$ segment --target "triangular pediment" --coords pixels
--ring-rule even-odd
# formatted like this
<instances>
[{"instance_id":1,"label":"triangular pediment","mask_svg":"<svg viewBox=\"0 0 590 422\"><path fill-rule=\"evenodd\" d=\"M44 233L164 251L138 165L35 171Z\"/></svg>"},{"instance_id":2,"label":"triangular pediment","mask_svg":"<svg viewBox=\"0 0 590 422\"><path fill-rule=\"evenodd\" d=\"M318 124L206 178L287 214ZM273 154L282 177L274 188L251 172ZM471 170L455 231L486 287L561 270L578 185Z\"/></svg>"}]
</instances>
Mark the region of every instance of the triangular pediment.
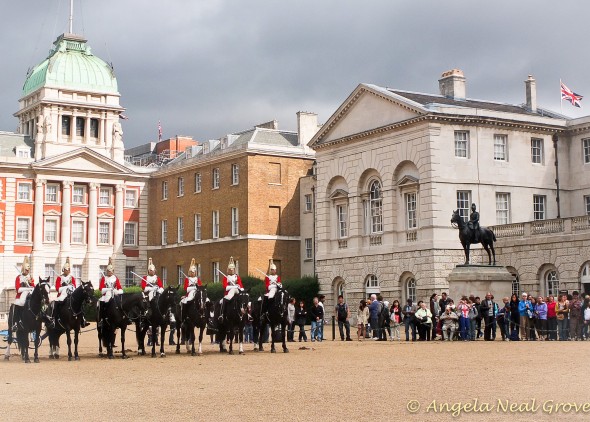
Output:
<instances>
[{"instance_id":1,"label":"triangular pediment","mask_svg":"<svg viewBox=\"0 0 590 422\"><path fill-rule=\"evenodd\" d=\"M57 170L67 172L78 172L98 174L129 174L130 170L123 165L114 161L107 157L89 148L84 147L75 150L38 161L33 164L33 168L40 170Z\"/></svg>"},{"instance_id":2,"label":"triangular pediment","mask_svg":"<svg viewBox=\"0 0 590 422\"><path fill-rule=\"evenodd\" d=\"M360 84L323 126L309 143L310 148L316 146L392 125L402 122L406 122L424 115L429 112L419 104L383 88L374 85Z\"/></svg>"},{"instance_id":3,"label":"triangular pediment","mask_svg":"<svg viewBox=\"0 0 590 422\"><path fill-rule=\"evenodd\" d=\"M98 218L109 219L113 219L114 217L114 215L110 213L106 212L104 212L100 214L99 213Z\"/></svg>"},{"instance_id":4,"label":"triangular pediment","mask_svg":"<svg viewBox=\"0 0 590 422\"><path fill-rule=\"evenodd\" d=\"M45 216L61 216L61 213L59 211L55 210L49 210L45 212L42 214Z\"/></svg>"},{"instance_id":5,"label":"triangular pediment","mask_svg":"<svg viewBox=\"0 0 590 422\"><path fill-rule=\"evenodd\" d=\"M81 211L77 211L72 213L71 212L71 217L87 218L88 216L88 214Z\"/></svg>"},{"instance_id":6,"label":"triangular pediment","mask_svg":"<svg viewBox=\"0 0 590 422\"><path fill-rule=\"evenodd\" d=\"M413 176L409 175L404 175L396 184L397 186L412 185L418 184L419 180L419 179Z\"/></svg>"},{"instance_id":7,"label":"triangular pediment","mask_svg":"<svg viewBox=\"0 0 590 422\"><path fill-rule=\"evenodd\" d=\"M348 198L348 192L342 189L336 189L335 191L330 194L330 199L333 199Z\"/></svg>"}]
</instances>

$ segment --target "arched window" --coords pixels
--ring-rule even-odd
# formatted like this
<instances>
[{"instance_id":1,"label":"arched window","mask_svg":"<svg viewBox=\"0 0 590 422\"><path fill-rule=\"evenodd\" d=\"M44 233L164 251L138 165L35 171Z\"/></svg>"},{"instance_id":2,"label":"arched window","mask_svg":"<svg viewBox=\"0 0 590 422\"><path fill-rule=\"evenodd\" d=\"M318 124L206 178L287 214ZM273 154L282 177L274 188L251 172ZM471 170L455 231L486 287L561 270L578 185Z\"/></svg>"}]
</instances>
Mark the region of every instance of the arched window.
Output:
<instances>
[{"instance_id":1,"label":"arched window","mask_svg":"<svg viewBox=\"0 0 590 422\"><path fill-rule=\"evenodd\" d=\"M412 299L412 302L415 303L417 302L416 286L416 282L414 278L409 278L406 282L406 299Z\"/></svg>"},{"instance_id":2,"label":"arched window","mask_svg":"<svg viewBox=\"0 0 590 422\"><path fill-rule=\"evenodd\" d=\"M516 294L518 298L519 296L520 298L520 287L519 276L516 274L511 274L513 275L512 286L512 294Z\"/></svg>"},{"instance_id":3,"label":"arched window","mask_svg":"<svg viewBox=\"0 0 590 422\"><path fill-rule=\"evenodd\" d=\"M557 271L553 270L551 270L546 273L545 279L546 285L546 295L552 295L556 296L559 292L559 280L558 276Z\"/></svg>"},{"instance_id":4,"label":"arched window","mask_svg":"<svg viewBox=\"0 0 590 422\"><path fill-rule=\"evenodd\" d=\"M586 294L590 294L590 261L584 264L581 271L580 276L580 290L584 292Z\"/></svg>"},{"instance_id":5,"label":"arched window","mask_svg":"<svg viewBox=\"0 0 590 422\"><path fill-rule=\"evenodd\" d=\"M341 295L344 296L345 294L345 284L343 280L341 279L337 279L334 286L334 290L335 296L336 298Z\"/></svg>"},{"instance_id":6,"label":"arched window","mask_svg":"<svg viewBox=\"0 0 590 422\"><path fill-rule=\"evenodd\" d=\"M366 289L366 293L367 295L380 293L379 283L376 275L371 274L367 276L365 283Z\"/></svg>"},{"instance_id":7,"label":"arched window","mask_svg":"<svg viewBox=\"0 0 590 422\"><path fill-rule=\"evenodd\" d=\"M382 218L382 194L381 183L376 180L370 183L370 199L371 233L380 233L383 231Z\"/></svg>"}]
</instances>

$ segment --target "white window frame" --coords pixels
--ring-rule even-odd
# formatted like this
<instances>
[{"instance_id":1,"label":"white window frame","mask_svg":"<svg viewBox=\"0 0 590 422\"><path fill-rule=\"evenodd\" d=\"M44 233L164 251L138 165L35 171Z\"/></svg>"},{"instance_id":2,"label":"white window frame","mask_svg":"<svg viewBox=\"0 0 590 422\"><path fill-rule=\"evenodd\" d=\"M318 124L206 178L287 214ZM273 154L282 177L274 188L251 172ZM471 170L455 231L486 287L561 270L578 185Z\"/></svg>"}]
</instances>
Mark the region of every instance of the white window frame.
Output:
<instances>
[{"instance_id":1,"label":"white window frame","mask_svg":"<svg viewBox=\"0 0 590 422\"><path fill-rule=\"evenodd\" d=\"M238 208L231 208L231 217L232 225L231 229L232 231L232 236L238 236L239 232L239 213Z\"/></svg>"},{"instance_id":2,"label":"white window frame","mask_svg":"<svg viewBox=\"0 0 590 422\"><path fill-rule=\"evenodd\" d=\"M178 177L177 184L177 189L178 195L176 196L180 197L184 196L184 177Z\"/></svg>"},{"instance_id":3,"label":"white window frame","mask_svg":"<svg viewBox=\"0 0 590 422\"><path fill-rule=\"evenodd\" d=\"M162 189L162 200L167 200L168 198L168 182L166 181L162 181L161 187Z\"/></svg>"},{"instance_id":4,"label":"white window frame","mask_svg":"<svg viewBox=\"0 0 590 422\"><path fill-rule=\"evenodd\" d=\"M560 284L559 279L559 275L555 269L550 269L552 270L547 271L545 275L545 286L546 296L552 295L556 297L559 293Z\"/></svg>"},{"instance_id":5,"label":"white window frame","mask_svg":"<svg viewBox=\"0 0 590 422\"><path fill-rule=\"evenodd\" d=\"M47 264L47 262L44 266L44 276L45 278L49 277L50 283L53 286L55 286L55 264Z\"/></svg>"},{"instance_id":6,"label":"white window frame","mask_svg":"<svg viewBox=\"0 0 590 422\"><path fill-rule=\"evenodd\" d=\"M366 278L364 283L365 285L365 289L367 294L378 294L380 291L380 287L379 282L377 276L373 274L369 274Z\"/></svg>"},{"instance_id":7,"label":"white window frame","mask_svg":"<svg viewBox=\"0 0 590 422\"><path fill-rule=\"evenodd\" d=\"M218 239L219 237L219 212L220 211L216 210L212 212L212 238L214 239Z\"/></svg>"},{"instance_id":8,"label":"white window frame","mask_svg":"<svg viewBox=\"0 0 590 422\"><path fill-rule=\"evenodd\" d=\"M238 185L239 183L239 165L235 163L231 165L232 177L232 186Z\"/></svg>"},{"instance_id":9,"label":"white window frame","mask_svg":"<svg viewBox=\"0 0 590 422\"><path fill-rule=\"evenodd\" d=\"M32 202L32 183L30 182L19 182L17 185L17 201L22 202ZM23 188L27 187L27 189Z\"/></svg>"},{"instance_id":10,"label":"white window frame","mask_svg":"<svg viewBox=\"0 0 590 422\"><path fill-rule=\"evenodd\" d=\"M178 285L179 285L183 282L184 278L183 275L184 271L183 270L183 266L181 265L177 265L177 275Z\"/></svg>"},{"instance_id":11,"label":"white window frame","mask_svg":"<svg viewBox=\"0 0 590 422\"><path fill-rule=\"evenodd\" d=\"M16 147L16 156L19 158L31 158L31 149L27 147L21 147Z\"/></svg>"},{"instance_id":12,"label":"white window frame","mask_svg":"<svg viewBox=\"0 0 590 422\"><path fill-rule=\"evenodd\" d=\"M74 185L72 188L72 204L80 205L84 205L85 203L86 191L86 187L82 185ZM76 189L81 190L81 195L77 194L76 193ZM77 200L76 196L81 196L81 200Z\"/></svg>"},{"instance_id":13,"label":"white window frame","mask_svg":"<svg viewBox=\"0 0 590 422\"><path fill-rule=\"evenodd\" d=\"M196 264L197 270L197 277L201 278L201 264L199 263Z\"/></svg>"},{"instance_id":14,"label":"white window frame","mask_svg":"<svg viewBox=\"0 0 590 422\"><path fill-rule=\"evenodd\" d=\"M161 268L160 274L163 284L166 285L167 283L167 267L163 266Z\"/></svg>"},{"instance_id":15,"label":"white window frame","mask_svg":"<svg viewBox=\"0 0 590 422\"><path fill-rule=\"evenodd\" d=\"M456 158L465 158L465 159L469 158L469 154L470 132L468 131L454 131L454 149Z\"/></svg>"},{"instance_id":16,"label":"white window frame","mask_svg":"<svg viewBox=\"0 0 590 422\"><path fill-rule=\"evenodd\" d=\"M59 231L60 233L59 227L60 229L59 222L59 218L55 217L45 217L44 226L44 234L43 232L44 243L53 243L51 244L59 243ZM48 223L54 223L55 225L55 234L54 232L53 240L48 240Z\"/></svg>"},{"instance_id":17,"label":"white window frame","mask_svg":"<svg viewBox=\"0 0 590 422\"><path fill-rule=\"evenodd\" d=\"M407 279L405 283L406 291L406 300L408 299L412 299L413 304L417 303L417 295L416 282L415 278L412 277Z\"/></svg>"},{"instance_id":18,"label":"white window frame","mask_svg":"<svg viewBox=\"0 0 590 422\"><path fill-rule=\"evenodd\" d=\"M135 285L134 280L134 278L135 266L127 265L126 264L125 271L124 287L129 287Z\"/></svg>"},{"instance_id":19,"label":"white window frame","mask_svg":"<svg viewBox=\"0 0 590 422\"><path fill-rule=\"evenodd\" d=\"M304 194L305 204L305 212L311 212L313 208L312 194L306 194L305 196Z\"/></svg>"},{"instance_id":20,"label":"white window frame","mask_svg":"<svg viewBox=\"0 0 590 422\"><path fill-rule=\"evenodd\" d=\"M168 229L167 231L168 225L168 221L166 220L161 220L161 244L163 245L167 245L167 239Z\"/></svg>"},{"instance_id":21,"label":"white window frame","mask_svg":"<svg viewBox=\"0 0 590 422\"><path fill-rule=\"evenodd\" d=\"M405 197L406 219L406 230L413 230L417 228L417 192L409 192L404 195Z\"/></svg>"},{"instance_id":22,"label":"white window frame","mask_svg":"<svg viewBox=\"0 0 590 422\"><path fill-rule=\"evenodd\" d=\"M534 164L540 164L540 165L544 164L544 138L531 138L531 162Z\"/></svg>"},{"instance_id":23,"label":"white window frame","mask_svg":"<svg viewBox=\"0 0 590 422\"><path fill-rule=\"evenodd\" d=\"M179 243L179 244L184 242L184 221L183 217L177 217L177 243Z\"/></svg>"},{"instance_id":24,"label":"white window frame","mask_svg":"<svg viewBox=\"0 0 590 422\"><path fill-rule=\"evenodd\" d=\"M377 180L373 180L369 185L370 219L370 234L379 234L383 233L383 213L382 186L381 182Z\"/></svg>"},{"instance_id":25,"label":"white window frame","mask_svg":"<svg viewBox=\"0 0 590 422\"><path fill-rule=\"evenodd\" d=\"M584 138L586 139L582 139L582 149L584 164L590 164L590 138Z\"/></svg>"},{"instance_id":26,"label":"white window frame","mask_svg":"<svg viewBox=\"0 0 590 422\"><path fill-rule=\"evenodd\" d=\"M196 173L195 174L195 193L200 193L202 189L202 176L200 172Z\"/></svg>"},{"instance_id":27,"label":"white window frame","mask_svg":"<svg viewBox=\"0 0 590 422\"><path fill-rule=\"evenodd\" d=\"M45 188L45 203L49 203L54 204L58 203L59 201L60 186L58 184L48 183ZM55 193L50 193L50 188L55 189ZM51 195L51 196L55 195L55 199L52 199L48 196Z\"/></svg>"},{"instance_id":28,"label":"white window frame","mask_svg":"<svg viewBox=\"0 0 590 422\"><path fill-rule=\"evenodd\" d=\"M506 224L510 224L510 193L502 192L498 192L495 194L496 208L496 224L501 225Z\"/></svg>"},{"instance_id":29,"label":"white window frame","mask_svg":"<svg viewBox=\"0 0 590 422\"><path fill-rule=\"evenodd\" d=\"M125 207L128 208L135 208L137 207L137 203L138 191L137 189L126 189L125 192Z\"/></svg>"},{"instance_id":30,"label":"white window frame","mask_svg":"<svg viewBox=\"0 0 590 422\"><path fill-rule=\"evenodd\" d=\"M125 222L124 225L124 237L123 242L124 246L137 246L138 242L137 241L137 233L138 226L137 222ZM129 236L133 236L132 237L131 241L127 240Z\"/></svg>"},{"instance_id":31,"label":"white window frame","mask_svg":"<svg viewBox=\"0 0 590 422\"><path fill-rule=\"evenodd\" d=\"M220 172L219 168L214 168L212 171L212 189L219 189L220 187Z\"/></svg>"},{"instance_id":32,"label":"white window frame","mask_svg":"<svg viewBox=\"0 0 590 422\"><path fill-rule=\"evenodd\" d=\"M100 245L111 245L112 243L112 221L110 220L99 219L98 222L98 229L97 244ZM100 231L103 227L108 227L107 238L108 236L107 242L100 238L105 235Z\"/></svg>"},{"instance_id":33,"label":"white window frame","mask_svg":"<svg viewBox=\"0 0 590 422\"><path fill-rule=\"evenodd\" d=\"M508 161L508 136L504 134L494 134L494 152L493 157L495 161Z\"/></svg>"},{"instance_id":34,"label":"white window frame","mask_svg":"<svg viewBox=\"0 0 590 422\"><path fill-rule=\"evenodd\" d=\"M202 218L200 213L198 213L194 215L195 234L194 232L195 241L199 241L202 240Z\"/></svg>"},{"instance_id":35,"label":"white window frame","mask_svg":"<svg viewBox=\"0 0 590 422\"><path fill-rule=\"evenodd\" d=\"M82 272L83 266L80 264L72 264L71 269L71 275L78 280L82 278Z\"/></svg>"},{"instance_id":36,"label":"white window frame","mask_svg":"<svg viewBox=\"0 0 590 422\"><path fill-rule=\"evenodd\" d=\"M590 195L585 195L587 196L584 196L585 209L587 217L588 216L590 216Z\"/></svg>"},{"instance_id":37,"label":"white window frame","mask_svg":"<svg viewBox=\"0 0 590 422\"><path fill-rule=\"evenodd\" d=\"M31 242L32 226L32 217L17 217L16 222L16 236L15 241L21 243ZM19 224L24 224L26 221L26 229Z\"/></svg>"},{"instance_id":38,"label":"white window frame","mask_svg":"<svg viewBox=\"0 0 590 422\"><path fill-rule=\"evenodd\" d=\"M313 239L311 238L306 238L305 241L305 255L306 259L312 259L313 257Z\"/></svg>"},{"instance_id":39,"label":"white window frame","mask_svg":"<svg viewBox=\"0 0 590 422\"><path fill-rule=\"evenodd\" d=\"M457 207L459 214L465 222L469 221L470 208L471 202L471 191L463 190L458 190L456 193Z\"/></svg>"},{"instance_id":40,"label":"white window frame","mask_svg":"<svg viewBox=\"0 0 590 422\"><path fill-rule=\"evenodd\" d=\"M100 187L99 189L98 206L101 207L108 207L112 206L112 188L108 187ZM106 199L106 203L102 201ZM106 195L102 195L105 194L106 192Z\"/></svg>"},{"instance_id":41,"label":"white window frame","mask_svg":"<svg viewBox=\"0 0 590 422\"><path fill-rule=\"evenodd\" d=\"M219 262L214 261L213 263L212 261L212 270L213 274L212 278L214 283L218 283L220 282L219 271Z\"/></svg>"},{"instance_id":42,"label":"white window frame","mask_svg":"<svg viewBox=\"0 0 590 422\"><path fill-rule=\"evenodd\" d=\"M337 223L338 225L337 230L339 239L343 239L348 238L348 205L346 204L336 205Z\"/></svg>"},{"instance_id":43,"label":"white window frame","mask_svg":"<svg viewBox=\"0 0 590 422\"><path fill-rule=\"evenodd\" d=\"M71 244L77 244L81 245L85 244L86 235L86 220L84 219L72 219L71 234ZM79 241L74 239L75 234L74 227L75 225L79 225L80 224L82 225L81 236L81 240Z\"/></svg>"},{"instance_id":44,"label":"white window frame","mask_svg":"<svg viewBox=\"0 0 590 422\"><path fill-rule=\"evenodd\" d=\"M545 220L547 215L547 195L533 195L533 220L538 221Z\"/></svg>"}]
</instances>

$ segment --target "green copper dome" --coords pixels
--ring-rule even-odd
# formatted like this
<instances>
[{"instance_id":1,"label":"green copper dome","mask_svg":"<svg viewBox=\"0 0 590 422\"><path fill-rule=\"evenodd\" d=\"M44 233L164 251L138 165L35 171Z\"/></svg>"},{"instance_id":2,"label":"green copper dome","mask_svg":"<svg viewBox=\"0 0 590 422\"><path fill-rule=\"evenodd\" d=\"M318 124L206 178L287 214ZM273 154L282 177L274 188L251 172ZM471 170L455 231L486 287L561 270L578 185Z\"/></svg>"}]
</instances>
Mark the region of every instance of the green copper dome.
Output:
<instances>
[{"instance_id":1,"label":"green copper dome","mask_svg":"<svg viewBox=\"0 0 590 422\"><path fill-rule=\"evenodd\" d=\"M26 96L42 87L64 88L76 91L109 93L118 94L117 82L112 68L105 62L91 53L90 47L86 45L86 40L79 36L71 34L62 34L54 43L54 47L44 61L32 69L29 73L23 87L23 96Z\"/></svg>"}]
</instances>

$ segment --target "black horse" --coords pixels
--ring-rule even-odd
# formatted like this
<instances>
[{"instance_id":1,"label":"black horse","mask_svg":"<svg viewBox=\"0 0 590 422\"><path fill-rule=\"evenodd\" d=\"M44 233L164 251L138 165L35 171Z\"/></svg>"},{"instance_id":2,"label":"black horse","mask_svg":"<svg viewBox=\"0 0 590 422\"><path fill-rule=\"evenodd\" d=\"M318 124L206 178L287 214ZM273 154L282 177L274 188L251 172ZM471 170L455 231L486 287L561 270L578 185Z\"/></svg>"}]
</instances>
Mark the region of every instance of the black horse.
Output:
<instances>
[{"instance_id":1,"label":"black horse","mask_svg":"<svg viewBox=\"0 0 590 422\"><path fill-rule=\"evenodd\" d=\"M190 344L191 347L190 351L192 356L198 355L202 355L202 343L203 337L206 327L209 314L209 310L212 305L207 299L207 291L206 286L197 286L193 300L185 304L180 303L175 307L176 329L177 342L176 343L176 354L180 354L180 348L181 338L186 347L188 353ZM195 351L195 328L199 328L199 335L198 352Z\"/></svg>"},{"instance_id":2,"label":"black horse","mask_svg":"<svg viewBox=\"0 0 590 422\"><path fill-rule=\"evenodd\" d=\"M160 327L160 357L165 357L164 342L166 329L170 322L169 313L169 308L175 309L177 301L177 293L178 287L167 286L163 293L157 293L153 300L149 302L149 308L151 312L146 316L142 323L141 329L141 333L138 337L138 349L143 351L142 355L145 354L144 343L146 333L149 327L151 327L151 335L152 351L151 356L156 357L155 347L157 336L157 328Z\"/></svg>"},{"instance_id":3,"label":"black horse","mask_svg":"<svg viewBox=\"0 0 590 422\"><path fill-rule=\"evenodd\" d=\"M286 345L286 327L288 324L288 312L287 307L290 301L290 297L287 291L281 287L277 287L274 298L270 300L267 313L260 316L259 325L259 336L258 351L264 351L263 346L263 334L266 330L266 326L270 324L271 330L271 353L276 353L275 345L276 331L277 327L280 326L280 330L283 352L288 353L289 351Z\"/></svg>"},{"instance_id":4,"label":"black horse","mask_svg":"<svg viewBox=\"0 0 590 422\"><path fill-rule=\"evenodd\" d=\"M40 343L40 334L43 322L46 318L43 308L49 303L49 293L50 289L49 278L43 279L39 278L39 282L28 296L22 309L19 321L14 321L14 304L12 304L9 311L7 349L5 355L5 360L10 360L10 346L13 341L12 332L12 328L15 323L17 324L16 335L17 343L21 353L22 360L26 363L30 363L29 352L29 334L34 331L34 362L39 364L38 351L38 347Z\"/></svg>"},{"instance_id":5,"label":"black horse","mask_svg":"<svg viewBox=\"0 0 590 422\"><path fill-rule=\"evenodd\" d=\"M243 333L246 320L248 317L248 305L250 301L248 290L243 290L233 296L225 305L222 321L218 322L218 339L221 353L226 352L225 343L226 337L229 341L229 354L233 354L233 346L234 338L237 333L239 345L239 354L244 354L243 345ZM215 307L215 319L217 322L220 311L220 305L218 302Z\"/></svg>"},{"instance_id":6,"label":"black horse","mask_svg":"<svg viewBox=\"0 0 590 422\"><path fill-rule=\"evenodd\" d=\"M70 332L74 329L74 359L79 361L78 348L78 339L83 319L83 303L89 304L95 302L94 289L91 282L82 282L79 286L69 293L60 309L59 314L54 316L55 322L53 326L46 324L50 347L49 359L59 359L59 340L62 334L66 333L68 348L68 360L71 361L72 357L71 345L72 341ZM55 301L50 305L55 307Z\"/></svg>"},{"instance_id":7,"label":"black horse","mask_svg":"<svg viewBox=\"0 0 590 422\"><path fill-rule=\"evenodd\" d=\"M103 344L107 351L107 356L110 360L114 358L113 349L115 345L115 337L117 328L121 329L121 336L122 358L127 359L125 348L125 335L127 326L135 321L137 329L141 317L145 312L145 307L142 293L125 293L114 297L105 305L104 314L100 316L100 320L97 328L99 344L99 356L103 358Z\"/></svg>"},{"instance_id":8,"label":"black horse","mask_svg":"<svg viewBox=\"0 0 590 422\"><path fill-rule=\"evenodd\" d=\"M465 256L465 265L469 265L470 255L470 245L473 244L481 243L488 255L489 259L489 265L495 265L496 261L494 245L496 238L493 232L486 227L479 227L479 240L475 241L473 230L470 229L457 210L455 210L452 215L451 224L455 227L459 229L459 238L464 250Z\"/></svg>"}]
</instances>

